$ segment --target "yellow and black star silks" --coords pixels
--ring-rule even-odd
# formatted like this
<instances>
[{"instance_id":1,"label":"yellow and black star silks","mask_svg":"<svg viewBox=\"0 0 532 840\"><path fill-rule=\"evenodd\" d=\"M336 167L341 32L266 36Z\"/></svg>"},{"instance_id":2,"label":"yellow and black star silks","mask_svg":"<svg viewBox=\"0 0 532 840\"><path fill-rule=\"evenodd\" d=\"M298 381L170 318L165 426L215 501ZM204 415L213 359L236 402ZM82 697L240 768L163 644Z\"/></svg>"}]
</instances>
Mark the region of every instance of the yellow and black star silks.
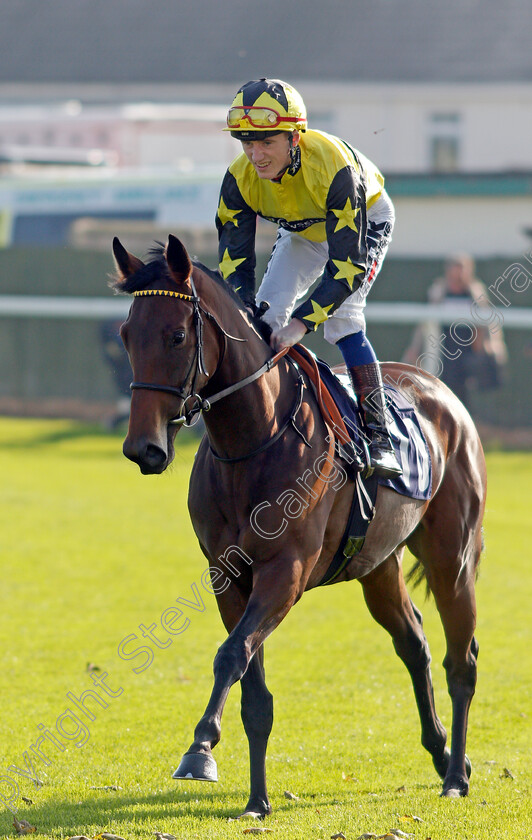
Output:
<instances>
[{"instance_id":1,"label":"yellow and black star silks","mask_svg":"<svg viewBox=\"0 0 532 840\"><path fill-rule=\"evenodd\" d=\"M292 313L303 321L309 330L313 330L330 316L362 282L366 269L366 243L367 209L380 197L385 179L370 161L336 137L311 129L300 136L300 155L297 166L285 172L279 182L260 179L244 153L236 158L227 171L222 184L216 223L219 234L219 260L221 273L238 292L244 301L254 300L255 284L255 239L257 215L314 242L328 242L329 256L321 280L308 299Z\"/></svg>"}]
</instances>

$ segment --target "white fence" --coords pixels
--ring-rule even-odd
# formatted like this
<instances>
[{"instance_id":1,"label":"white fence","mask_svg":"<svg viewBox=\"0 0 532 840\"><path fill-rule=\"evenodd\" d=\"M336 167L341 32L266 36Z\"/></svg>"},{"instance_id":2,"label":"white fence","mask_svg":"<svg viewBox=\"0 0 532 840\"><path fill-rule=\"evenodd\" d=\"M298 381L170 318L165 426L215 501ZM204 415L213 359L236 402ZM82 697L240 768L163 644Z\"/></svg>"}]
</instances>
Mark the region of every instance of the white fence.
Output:
<instances>
[{"instance_id":1,"label":"white fence","mask_svg":"<svg viewBox=\"0 0 532 840\"><path fill-rule=\"evenodd\" d=\"M532 328L532 307L519 307L511 306L504 308L489 306L472 311L471 306L465 303L430 304L406 302L367 303L365 311L366 321L375 323L406 324L414 325L425 322L445 323L462 322L474 323L478 326L487 326L494 324L505 329L510 328L524 329ZM76 318L96 320L126 316L132 300L127 297L110 297L106 298L88 297L60 296L0 295L0 316L60 318Z\"/></svg>"}]
</instances>

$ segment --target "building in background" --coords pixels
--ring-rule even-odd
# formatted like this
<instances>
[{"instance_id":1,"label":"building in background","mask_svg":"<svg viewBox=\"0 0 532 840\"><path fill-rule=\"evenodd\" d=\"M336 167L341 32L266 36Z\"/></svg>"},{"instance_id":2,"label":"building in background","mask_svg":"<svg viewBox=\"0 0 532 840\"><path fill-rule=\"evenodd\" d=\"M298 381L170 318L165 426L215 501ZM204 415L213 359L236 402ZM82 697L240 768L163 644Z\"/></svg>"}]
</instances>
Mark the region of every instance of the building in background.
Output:
<instances>
[{"instance_id":1,"label":"building in background","mask_svg":"<svg viewBox=\"0 0 532 840\"><path fill-rule=\"evenodd\" d=\"M532 28L532 6L524 0L511 0L503 6L493 0L450 0L445 4L428 4L422 0L376 0L371 4L341 0L292 0L289 13L284 0L271 0L259 23L252 7L243 10L240 0L177 2L170 6L163 0L114 0L107 2L52 0L35 11L33 0L7 0L2 4L0 34L0 155L7 180L0 196L0 211L16 217L9 228L17 242L29 241L34 218L37 240L64 241L69 218L89 215L98 218L123 216L123 199L129 196L130 210L125 217L181 226L192 189L199 198L203 212L192 211L191 226L211 227L220 175L240 146L222 131L225 110L239 84L260 75L285 78L299 88L307 103L311 125L342 136L379 163L399 211L392 249L396 255L442 255L462 248L476 256L516 254L529 244L523 229L532 226L530 191L532 163L532 58L528 35ZM43 193L36 182L35 165L69 164L69 175L48 174L43 180ZM171 201L161 193L161 173L177 197ZM35 217L45 213L58 219L55 237L51 226ZM18 174L20 193L12 179Z\"/></svg>"}]
</instances>

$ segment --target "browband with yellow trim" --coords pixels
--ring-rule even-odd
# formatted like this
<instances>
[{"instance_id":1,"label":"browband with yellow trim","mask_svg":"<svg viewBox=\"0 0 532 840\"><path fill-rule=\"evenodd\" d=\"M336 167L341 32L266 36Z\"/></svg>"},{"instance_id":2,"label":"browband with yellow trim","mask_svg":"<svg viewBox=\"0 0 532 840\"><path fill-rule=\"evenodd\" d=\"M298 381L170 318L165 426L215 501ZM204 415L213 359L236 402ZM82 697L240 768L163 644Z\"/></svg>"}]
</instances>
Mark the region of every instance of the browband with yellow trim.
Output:
<instances>
[{"instance_id":1,"label":"browband with yellow trim","mask_svg":"<svg viewBox=\"0 0 532 840\"><path fill-rule=\"evenodd\" d=\"M196 296L176 292L168 290L140 290L132 293L133 296L168 296L190 301L194 302L199 300Z\"/></svg>"}]
</instances>

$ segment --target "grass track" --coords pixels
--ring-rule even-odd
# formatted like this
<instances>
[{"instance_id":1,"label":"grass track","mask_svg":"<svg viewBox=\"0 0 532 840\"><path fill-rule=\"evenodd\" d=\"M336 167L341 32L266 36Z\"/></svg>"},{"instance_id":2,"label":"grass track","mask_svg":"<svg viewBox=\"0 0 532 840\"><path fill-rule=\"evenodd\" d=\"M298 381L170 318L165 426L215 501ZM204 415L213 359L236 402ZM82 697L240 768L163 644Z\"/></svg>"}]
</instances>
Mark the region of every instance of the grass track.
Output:
<instances>
[{"instance_id":1,"label":"grass track","mask_svg":"<svg viewBox=\"0 0 532 840\"><path fill-rule=\"evenodd\" d=\"M69 421L0 420L2 589L0 630L2 691L0 794L44 835L56 838L110 831L126 838L148 838L159 830L184 838L241 837L244 825L226 820L240 812L247 799L247 747L239 716L239 689L234 686L224 714L222 741L216 749L221 782L214 786L172 782L170 775L188 744L211 689L212 659L224 633L213 598L200 584L206 562L198 550L186 509L186 488L196 442L188 437L178 449L175 464L164 476L145 478L121 456L121 439ZM530 577L532 454L489 454L489 488L485 552L478 587L479 682L471 716L468 749L474 769L470 798L456 802L439 799L439 781L419 743L419 725L408 677L383 630L370 619L356 582L308 593L268 641L266 648L267 679L277 707L268 756L269 787L275 814L265 822L281 838L325 838L341 831L351 840L366 832L381 834L394 827L422 839L530 838L532 834L530 757L532 748ZM433 605L419 589L414 596L423 613L432 655L437 709L448 726L450 709L441 662L444 654L443 633ZM170 637L160 628L161 616L179 597L194 601L192 583L202 595L204 611L181 605L189 624L179 636ZM114 698L98 689L107 706L88 700L94 721L78 710L71 699L94 687L86 663L96 664ZM139 674L140 655L129 661L118 656L118 643L134 633L152 650L153 661ZM42 741L48 765L29 751L40 735L39 723L55 734L56 743ZM45 784L38 788L9 766L26 771L25 752ZM13 837L12 816L4 807L0 817L0 835ZM141 636L138 624L154 625L164 648ZM285 799L285 789L299 796L298 801ZM77 710L80 723L64 712Z\"/></svg>"}]
</instances>

